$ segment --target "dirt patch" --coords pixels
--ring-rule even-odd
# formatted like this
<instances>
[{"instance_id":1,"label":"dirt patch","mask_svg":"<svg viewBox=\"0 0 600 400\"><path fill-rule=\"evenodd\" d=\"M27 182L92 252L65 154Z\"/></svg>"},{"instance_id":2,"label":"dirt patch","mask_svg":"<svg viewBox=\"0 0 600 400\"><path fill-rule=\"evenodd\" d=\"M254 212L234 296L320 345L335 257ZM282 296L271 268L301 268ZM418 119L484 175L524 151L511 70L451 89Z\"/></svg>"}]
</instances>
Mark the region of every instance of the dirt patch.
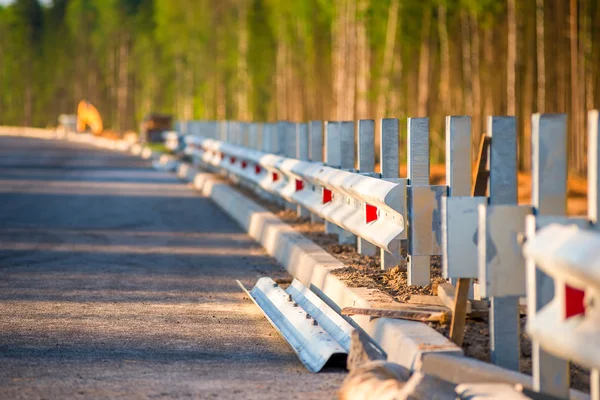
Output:
<instances>
[{"instance_id":1,"label":"dirt patch","mask_svg":"<svg viewBox=\"0 0 600 400\"><path fill-rule=\"evenodd\" d=\"M386 271L380 270L380 256L369 257L359 254L356 247L352 245L340 245L337 241L337 235L325 233L325 226L321 223L310 223L310 219L305 217L298 217L296 210L285 209L278 204L265 200L249 189L241 188L242 192L275 214L283 221L292 226L298 231L324 249L346 266L331 272L350 287L363 287L371 289L377 289L388 294L398 302L407 302L411 295L437 295L437 286L446 281L442 276L441 256L431 256L431 283L425 287L407 286L406 257L406 250L403 250L403 258L398 266ZM463 347L464 355L486 362L490 362L490 344L489 323L487 318L481 319L469 319L466 326ZM525 333L526 317L521 317L521 350L520 371L531 376L532 370L532 343ZM571 380L571 387L589 393L590 377L590 370L572 364L570 368ZM430 323L429 325L445 336L449 338L449 324ZM581 196L582 185L578 184L578 189ZM443 175L437 179L443 184ZM570 204L570 214L574 211Z\"/></svg>"}]
</instances>

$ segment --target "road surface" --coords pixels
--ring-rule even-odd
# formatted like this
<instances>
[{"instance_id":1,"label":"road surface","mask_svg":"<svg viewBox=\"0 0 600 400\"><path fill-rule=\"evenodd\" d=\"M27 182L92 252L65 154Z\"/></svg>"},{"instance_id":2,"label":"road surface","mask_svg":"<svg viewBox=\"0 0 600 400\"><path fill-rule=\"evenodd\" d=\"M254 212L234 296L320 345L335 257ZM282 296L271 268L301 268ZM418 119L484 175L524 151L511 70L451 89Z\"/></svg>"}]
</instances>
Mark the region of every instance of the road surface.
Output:
<instances>
[{"instance_id":1,"label":"road surface","mask_svg":"<svg viewBox=\"0 0 600 400\"><path fill-rule=\"evenodd\" d=\"M250 286L261 276L281 276L283 272L272 259L217 207L171 175L151 169L149 162L127 155L65 142L0 137L0 398L161 398L288 399L334 398L345 375L339 370L316 375L308 373L288 346L235 284L235 278Z\"/></svg>"}]
</instances>

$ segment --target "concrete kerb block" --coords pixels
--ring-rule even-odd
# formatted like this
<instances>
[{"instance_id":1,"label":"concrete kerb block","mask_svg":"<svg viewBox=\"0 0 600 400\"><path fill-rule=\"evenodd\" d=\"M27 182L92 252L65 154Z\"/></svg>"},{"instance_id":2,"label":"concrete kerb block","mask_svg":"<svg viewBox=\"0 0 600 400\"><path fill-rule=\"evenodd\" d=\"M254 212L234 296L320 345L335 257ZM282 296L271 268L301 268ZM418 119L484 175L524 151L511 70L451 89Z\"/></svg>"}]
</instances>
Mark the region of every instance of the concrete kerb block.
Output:
<instances>
[{"instance_id":1,"label":"concrete kerb block","mask_svg":"<svg viewBox=\"0 0 600 400\"><path fill-rule=\"evenodd\" d=\"M179 165L176 172L177 172L177 176L181 179L187 182L193 182L194 178L198 171L196 167L189 163L185 163L183 162L179 164Z\"/></svg>"}]
</instances>

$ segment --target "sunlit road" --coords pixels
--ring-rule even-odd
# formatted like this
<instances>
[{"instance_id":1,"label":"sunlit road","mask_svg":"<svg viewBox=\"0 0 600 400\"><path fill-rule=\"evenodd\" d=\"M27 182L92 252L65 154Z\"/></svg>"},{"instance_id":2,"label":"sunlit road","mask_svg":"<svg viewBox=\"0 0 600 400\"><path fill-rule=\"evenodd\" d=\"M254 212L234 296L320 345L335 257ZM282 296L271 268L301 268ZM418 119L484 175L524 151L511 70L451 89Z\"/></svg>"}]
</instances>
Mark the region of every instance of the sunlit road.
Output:
<instances>
[{"instance_id":1,"label":"sunlit road","mask_svg":"<svg viewBox=\"0 0 600 400\"><path fill-rule=\"evenodd\" d=\"M279 268L238 226L211 203L170 175L150 169L150 164L135 157L64 142L0 137L0 398L223 398L236 399L303 398L333 398L344 376L338 372L315 375L307 372L284 342L235 284L236 278L251 286L258 276L279 276Z\"/></svg>"}]
</instances>

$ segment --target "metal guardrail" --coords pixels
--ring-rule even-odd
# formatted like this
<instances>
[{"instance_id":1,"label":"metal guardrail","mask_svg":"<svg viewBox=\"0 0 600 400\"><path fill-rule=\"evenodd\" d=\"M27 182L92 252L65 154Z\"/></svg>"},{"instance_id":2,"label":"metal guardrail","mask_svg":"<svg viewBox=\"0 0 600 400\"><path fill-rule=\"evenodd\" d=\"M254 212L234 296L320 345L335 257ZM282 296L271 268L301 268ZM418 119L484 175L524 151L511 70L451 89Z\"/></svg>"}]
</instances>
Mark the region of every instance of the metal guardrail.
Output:
<instances>
[{"instance_id":1,"label":"metal guardrail","mask_svg":"<svg viewBox=\"0 0 600 400\"><path fill-rule=\"evenodd\" d=\"M377 247L382 249L382 268L397 265L400 245L408 250L408 284L429 284L430 255L442 255L443 277L451 279L479 279L470 296L489 298L491 362L505 368L518 371L520 358L520 299L527 297L528 314L544 319L546 307L565 285L536 261L532 254L523 254L522 239L535 240L537 231L552 223L575 225L585 228L597 223L600 206L598 161L599 157L599 113L595 111L589 113L588 158L588 217L571 219L565 215L567 202L567 117L563 114L536 114L532 116L532 198L529 206L518 202L517 121L515 117L489 117L487 133L492 139L487 156L488 194L472 197L471 192L471 128L469 117L449 117L446 121L446 186L434 186L429 183L429 126L426 118L408 119L407 161L408 171L406 178L398 177L398 120L383 120L379 134L381 174L374 173L374 121L292 123L283 121L272 123L243 123L232 121L188 121L184 123L189 154L200 163L227 174L234 180L257 189L258 193L297 208L299 215L313 214L313 220L324 219L326 232L338 233L340 243L356 243L360 254L372 255ZM574 347L564 346L565 351L554 349L561 335L556 335L548 341L532 330L533 387L537 391L560 398L569 396L568 359L578 361L589 337L573 336ZM600 379L596 371L593 380L600 388ZM600 326L597 315L591 321ZM550 251L545 256L558 257ZM555 280L559 290L553 291Z\"/></svg>"},{"instance_id":2,"label":"metal guardrail","mask_svg":"<svg viewBox=\"0 0 600 400\"><path fill-rule=\"evenodd\" d=\"M401 240L406 238L405 218L407 210L405 202L407 189L405 181L394 183L358 173L332 168L319 163L297 160L225 143L220 141L191 136L186 138L186 144L191 145L189 153L202 162L221 169L272 194L279 196L287 201L305 208L318 216L399 257L401 249Z\"/></svg>"},{"instance_id":3,"label":"metal guardrail","mask_svg":"<svg viewBox=\"0 0 600 400\"><path fill-rule=\"evenodd\" d=\"M600 233L589 229L582 229L575 225L565 225L552 224L538 231L534 237L528 239L524 247L525 255L533 259L537 267L553 279L555 286L555 295L553 300L539 310L528 317L527 332L546 351L555 356L573 361L588 368L600 369Z\"/></svg>"}]
</instances>

